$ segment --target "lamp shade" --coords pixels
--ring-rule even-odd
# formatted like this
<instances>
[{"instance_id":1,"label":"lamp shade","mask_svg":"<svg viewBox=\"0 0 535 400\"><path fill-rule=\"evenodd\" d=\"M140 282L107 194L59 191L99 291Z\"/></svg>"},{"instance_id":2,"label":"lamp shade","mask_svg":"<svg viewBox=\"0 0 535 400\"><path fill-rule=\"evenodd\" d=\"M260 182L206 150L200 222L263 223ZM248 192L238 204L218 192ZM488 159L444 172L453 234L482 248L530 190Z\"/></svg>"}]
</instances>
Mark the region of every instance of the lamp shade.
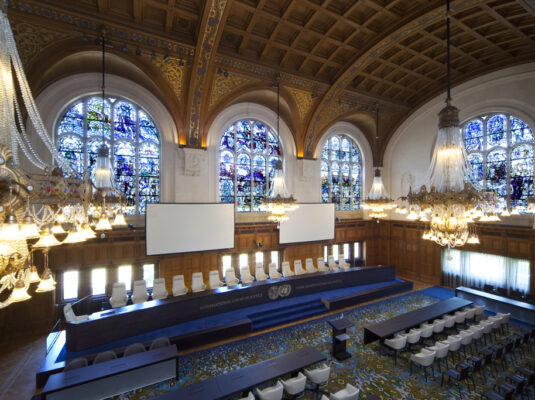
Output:
<instances>
[{"instance_id":1,"label":"lamp shade","mask_svg":"<svg viewBox=\"0 0 535 400\"><path fill-rule=\"evenodd\" d=\"M120 210L119 210L116 215L113 222L112 223L113 226L126 226L127 224L123 212Z\"/></svg>"},{"instance_id":2,"label":"lamp shade","mask_svg":"<svg viewBox=\"0 0 535 400\"><path fill-rule=\"evenodd\" d=\"M56 246L61 244L54 236L49 230L50 229L46 228L43 231L41 236L39 240L35 243L33 247L36 248L46 248Z\"/></svg>"},{"instance_id":3,"label":"lamp shade","mask_svg":"<svg viewBox=\"0 0 535 400\"><path fill-rule=\"evenodd\" d=\"M47 292L55 290L56 284L48 267L46 267L41 280L36 290L36 292L43 293L43 292Z\"/></svg>"},{"instance_id":4,"label":"lamp shade","mask_svg":"<svg viewBox=\"0 0 535 400\"><path fill-rule=\"evenodd\" d=\"M26 287L23 280L19 278L16 283L10 296L8 299L9 302L12 303L24 301L30 299L31 297L27 292Z\"/></svg>"},{"instance_id":5,"label":"lamp shade","mask_svg":"<svg viewBox=\"0 0 535 400\"><path fill-rule=\"evenodd\" d=\"M95 169L94 184L96 188L101 189L108 189L113 187L112 178L113 175L112 170L111 162L109 156L109 151L107 146L104 143L99 149L97 158L95 164Z\"/></svg>"},{"instance_id":6,"label":"lamp shade","mask_svg":"<svg viewBox=\"0 0 535 400\"><path fill-rule=\"evenodd\" d=\"M29 278L29 283L37 283L41 280L38 274L37 268L36 266L32 266Z\"/></svg>"},{"instance_id":7,"label":"lamp shade","mask_svg":"<svg viewBox=\"0 0 535 400\"><path fill-rule=\"evenodd\" d=\"M103 213L98 222L95 228L95 230L99 231L100 230L111 230L112 228L110 224L109 220L106 214L107 213Z\"/></svg>"}]
</instances>

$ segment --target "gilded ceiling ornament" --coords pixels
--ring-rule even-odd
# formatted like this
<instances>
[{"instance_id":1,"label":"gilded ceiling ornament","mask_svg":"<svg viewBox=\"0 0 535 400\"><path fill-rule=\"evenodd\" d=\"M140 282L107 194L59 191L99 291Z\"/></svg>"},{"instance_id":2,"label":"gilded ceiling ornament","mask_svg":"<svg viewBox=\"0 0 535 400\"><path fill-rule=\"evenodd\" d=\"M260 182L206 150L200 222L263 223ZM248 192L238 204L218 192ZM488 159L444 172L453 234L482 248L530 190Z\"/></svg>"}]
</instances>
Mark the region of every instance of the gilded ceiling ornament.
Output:
<instances>
[{"instance_id":1,"label":"gilded ceiling ornament","mask_svg":"<svg viewBox=\"0 0 535 400\"><path fill-rule=\"evenodd\" d=\"M28 23L14 23L13 26L14 27L13 31L20 57L23 65L27 66L33 57L37 56L47 46L52 43L56 43L61 40L76 37L71 33L67 33L56 31L46 28Z\"/></svg>"},{"instance_id":2,"label":"gilded ceiling ornament","mask_svg":"<svg viewBox=\"0 0 535 400\"><path fill-rule=\"evenodd\" d=\"M218 103L217 102L237 88L249 84L259 82L259 80L252 77L232 72L233 71L227 71L226 74L218 73L215 78L210 96L209 107L210 108Z\"/></svg>"},{"instance_id":3,"label":"gilded ceiling ornament","mask_svg":"<svg viewBox=\"0 0 535 400\"><path fill-rule=\"evenodd\" d=\"M292 88L288 88L294 98L298 108L300 120L303 121L309 112L313 101L310 93L309 92Z\"/></svg>"}]
</instances>

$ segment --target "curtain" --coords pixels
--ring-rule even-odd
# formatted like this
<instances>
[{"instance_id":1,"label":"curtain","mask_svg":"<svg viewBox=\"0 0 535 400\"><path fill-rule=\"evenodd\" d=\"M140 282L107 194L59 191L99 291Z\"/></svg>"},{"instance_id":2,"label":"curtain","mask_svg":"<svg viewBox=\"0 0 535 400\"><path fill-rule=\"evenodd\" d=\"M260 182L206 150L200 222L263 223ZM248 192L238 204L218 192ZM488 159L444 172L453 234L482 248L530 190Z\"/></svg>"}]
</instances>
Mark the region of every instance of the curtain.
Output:
<instances>
[{"instance_id":1,"label":"curtain","mask_svg":"<svg viewBox=\"0 0 535 400\"><path fill-rule=\"evenodd\" d=\"M457 250L453 249L444 249L442 255L442 267L444 283L449 286L454 287L462 285L465 286L482 288L486 285L490 285L498 288L504 288L508 293L512 290L517 290L523 293L529 292L530 278L530 264L528 260L517 259L481 253Z\"/></svg>"}]
</instances>

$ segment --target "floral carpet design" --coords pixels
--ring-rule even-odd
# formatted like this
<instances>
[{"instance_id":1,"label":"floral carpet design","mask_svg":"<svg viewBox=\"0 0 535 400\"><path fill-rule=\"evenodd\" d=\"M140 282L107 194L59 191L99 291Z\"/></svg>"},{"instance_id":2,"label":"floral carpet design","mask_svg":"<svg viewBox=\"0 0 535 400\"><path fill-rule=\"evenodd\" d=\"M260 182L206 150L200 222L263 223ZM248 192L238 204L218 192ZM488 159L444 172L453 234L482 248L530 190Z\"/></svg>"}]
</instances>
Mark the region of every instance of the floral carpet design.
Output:
<instances>
[{"instance_id":1,"label":"floral carpet design","mask_svg":"<svg viewBox=\"0 0 535 400\"><path fill-rule=\"evenodd\" d=\"M414 370L410 375L407 358L411 355L407 353L402 355L406 359L399 359L396 367L393 358L380 349L377 341L366 346L363 342L363 327L438 302L438 299L422 293L415 292L390 299L381 301L337 314L266 333L242 340L222 345L180 357L179 382L173 379L117 396L113 400L131 399L136 400L150 399L180 387L194 383L280 355L307 346L313 346L328 356L327 362L331 367L329 382L323 389L333 393L344 388L347 382L361 389L360 398L365 399L372 393L383 399L407 400L418 399L435 399L439 400L460 399L460 395L455 385L441 387L439 374L436 368L434 378L429 376L426 383L422 371ZM330 356L331 346L331 328L326 321L343 316L354 323L355 327L349 330L348 350L353 356L341 363ZM493 380L490 376L486 384L480 379L476 379L476 391L469 390L465 384L461 386L463 399L479 399L482 392L492 386ZM300 399L315 399L314 393L306 392ZM510 331L522 329L512 325ZM530 394L535 396L535 390L530 387ZM532 348L531 355L535 356ZM275 382L264 385L270 386Z\"/></svg>"}]
</instances>

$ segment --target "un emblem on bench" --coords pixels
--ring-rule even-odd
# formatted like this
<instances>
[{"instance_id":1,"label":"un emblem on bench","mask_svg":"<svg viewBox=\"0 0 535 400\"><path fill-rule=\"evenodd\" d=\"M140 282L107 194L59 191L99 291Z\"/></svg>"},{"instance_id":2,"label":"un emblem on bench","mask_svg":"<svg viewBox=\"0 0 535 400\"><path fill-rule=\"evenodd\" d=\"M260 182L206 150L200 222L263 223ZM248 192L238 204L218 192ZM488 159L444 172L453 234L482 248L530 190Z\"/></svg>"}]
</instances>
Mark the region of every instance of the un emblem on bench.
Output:
<instances>
[{"instance_id":1,"label":"un emblem on bench","mask_svg":"<svg viewBox=\"0 0 535 400\"><path fill-rule=\"evenodd\" d=\"M282 284L284 285L271 286L268 291L268 295L269 299L274 300L278 299L279 297L281 298L286 297L290 295L292 289L290 284Z\"/></svg>"}]
</instances>

